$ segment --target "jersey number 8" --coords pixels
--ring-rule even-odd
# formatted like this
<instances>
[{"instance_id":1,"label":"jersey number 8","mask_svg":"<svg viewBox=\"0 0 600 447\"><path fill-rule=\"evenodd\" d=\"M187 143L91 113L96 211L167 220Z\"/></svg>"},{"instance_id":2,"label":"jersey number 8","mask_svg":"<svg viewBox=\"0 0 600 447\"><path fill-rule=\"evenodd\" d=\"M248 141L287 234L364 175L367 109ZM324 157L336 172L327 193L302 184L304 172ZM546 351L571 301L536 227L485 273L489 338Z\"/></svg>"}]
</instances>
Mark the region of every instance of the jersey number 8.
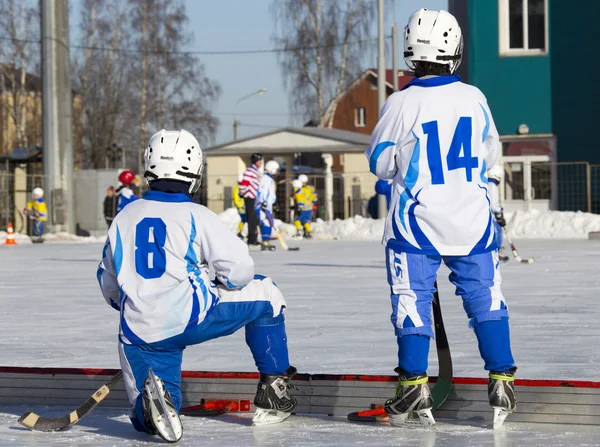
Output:
<instances>
[{"instance_id":1,"label":"jersey number 8","mask_svg":"<svg viewBox=\"0 0 600 447\"><path fill-rule=\"evenodd\" d=\"M136 270L139 275L146 279L156 279L161 277L166 271L166 255L164 247L166 240L166 225L162 219L158 218L145 218L136 225L136 241L135 260Z\"/></svg>"}]
</instances>

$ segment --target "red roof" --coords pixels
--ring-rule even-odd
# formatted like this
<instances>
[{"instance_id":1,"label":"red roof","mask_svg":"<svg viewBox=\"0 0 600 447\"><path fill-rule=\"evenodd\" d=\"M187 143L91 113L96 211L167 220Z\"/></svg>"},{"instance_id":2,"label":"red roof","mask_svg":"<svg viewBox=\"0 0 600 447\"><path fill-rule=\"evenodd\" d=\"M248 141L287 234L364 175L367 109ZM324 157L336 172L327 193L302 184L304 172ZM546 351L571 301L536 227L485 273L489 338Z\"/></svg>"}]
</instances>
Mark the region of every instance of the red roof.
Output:
<instances>
[{"instance_id":1,"label":"red roof","mask_svg":"<svg viewBox=\"0 0 600 447\"><path fill-rule=\"evenodd\" d=\"M398 88L400 89L410 82L414 76L413 72L406 70L398 69ZM386 69L386 82L393 85L393 69ZM378 72L378 68L371 68L367 70L373 72L376 79L377 78Z\"/></svg>"}]
</instances>

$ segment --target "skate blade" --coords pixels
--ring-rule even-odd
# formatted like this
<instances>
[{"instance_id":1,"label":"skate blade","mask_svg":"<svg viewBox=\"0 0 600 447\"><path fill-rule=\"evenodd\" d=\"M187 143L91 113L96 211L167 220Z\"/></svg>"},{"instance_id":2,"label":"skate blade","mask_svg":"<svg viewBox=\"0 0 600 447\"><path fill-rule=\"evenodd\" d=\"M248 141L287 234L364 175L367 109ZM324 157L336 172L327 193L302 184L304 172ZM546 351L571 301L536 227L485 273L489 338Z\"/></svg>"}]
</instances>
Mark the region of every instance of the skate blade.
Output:
<instances>
[{"instance_id":1,"label":"skate blade","mask_svg":"<svg viewBox=\"0 0 600 447\"><path fill-rule=\"evenodd\" d=\"M430 409L426 410L420 410L416 412L411 412L400 414L395 415L393 414L389 414L389 419L390 425L398 427L413 425L424 426L428 426L435 425L435 420Z\"/></svg>"},{"instance_id":2,"label":"skate blade","mask_svg":"<svg viewBox=\"0 0 600 447\"><path fill-rule=\"evenodd\" d=\"M153 423L160 437L169 442L176 442L180 440L183 434L183 430L179 416L174 408L173 408L166 402L162 391L163 386L161 381L153 372L150 368L148 378L144 384L150 395L150 411Z\"/></svg>"},{"instance_id":3,"label":"skate blade","mask_svg":"<svg viewBox=\"0 0 600 447\"><path fill-rule=\"evenodd\" d=\"M493 408L494 412L493 428L496 429L503 427L504 422L509 414L511 413L502 408Z\"/></svg>"},{"instance_id":4,"label":"skate blade","mask_svg":"<svg viewBox=\"0 0 600 447\"><path fill-rule=\"evenodd\" d=\"M252 426L261 426L274 424L283 422L291 416L291 413L283 412L277 410L273 410L258 408L257 407L252 420Z\"/></svg>"}]
</instances>

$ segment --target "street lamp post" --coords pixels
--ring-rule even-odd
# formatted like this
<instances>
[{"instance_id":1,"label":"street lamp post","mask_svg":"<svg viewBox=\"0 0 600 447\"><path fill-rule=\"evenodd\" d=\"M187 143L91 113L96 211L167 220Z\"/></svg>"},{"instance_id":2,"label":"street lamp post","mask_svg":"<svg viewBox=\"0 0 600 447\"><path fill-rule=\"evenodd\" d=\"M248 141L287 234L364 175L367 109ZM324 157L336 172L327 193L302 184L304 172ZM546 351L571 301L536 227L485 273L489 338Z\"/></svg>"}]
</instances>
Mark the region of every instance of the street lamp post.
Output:
<instances>
[{"instance_id":1,"label":"street lamp post","mask_svg":"<svg viewBox=\"0 0 600 447\"><path fill-rule=\"evenodd\" d=\"M239 103L244 100L253 96L257 95L261 95L265 93L266 93L267 89L266 88L262 88L262 89L247 95L237 100L234 107L233 133L233 140L236 141L237 139L237 130L239 123L238 119L237 118L237 108Z\"/></svg>"}]
</instances>

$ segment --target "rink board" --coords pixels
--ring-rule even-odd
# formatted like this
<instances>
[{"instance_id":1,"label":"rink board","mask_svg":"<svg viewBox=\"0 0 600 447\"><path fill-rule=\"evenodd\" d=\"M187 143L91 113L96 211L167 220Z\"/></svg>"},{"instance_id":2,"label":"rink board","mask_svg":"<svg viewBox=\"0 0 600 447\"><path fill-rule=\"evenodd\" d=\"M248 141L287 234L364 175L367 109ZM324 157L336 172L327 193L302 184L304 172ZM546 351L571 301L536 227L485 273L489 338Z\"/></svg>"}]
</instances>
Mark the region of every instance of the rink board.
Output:
<instances>
[{"instance_id":1,"label":"rink board","mask_svg":"<svg viewBox=\"0 0 600 447\"><path fill-rule=\"evenodd\" d=\"M77 407L119 371L110 369L40 368L0 367L0 404L40 405ZM518 411L509 416L509 421L520 422L551 423L589 425L600 425L600 382L524 380L516 380ZM332 415L342 415L371 408L374 405L380 405L388 398L394 395L397 382L397 376L298 374L292 381L294 388L293 393L298 401L297 414ZM215 400L253 400L258 378L258 373L184 371L182 377L183 407L198 405L202 399ZM436 418L443 418L476 421L491 421L492 412L487 401L487 379L465 378L455 378L453 390L445 403L435 413ZM102 402L103 406L127 408L129 404L122 382Z\"/></svg>"}]
</instances>

